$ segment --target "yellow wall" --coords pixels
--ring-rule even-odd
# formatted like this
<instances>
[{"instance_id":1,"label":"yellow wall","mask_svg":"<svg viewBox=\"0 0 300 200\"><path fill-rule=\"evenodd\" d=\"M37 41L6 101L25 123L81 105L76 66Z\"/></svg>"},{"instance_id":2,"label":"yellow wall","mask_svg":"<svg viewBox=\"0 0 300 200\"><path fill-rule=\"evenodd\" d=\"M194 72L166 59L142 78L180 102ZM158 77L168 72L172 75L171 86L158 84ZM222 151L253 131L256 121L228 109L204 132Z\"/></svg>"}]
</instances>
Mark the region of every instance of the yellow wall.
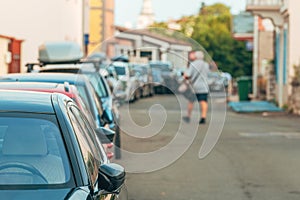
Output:
<instances>
[{"instance_id":1,"label":"yellow wall","mask_svg":"<svg viewBox=\"0 0 300 200\"><path fill-rule=\"evenodd\" d=\"M103 31L103 5L102 0L90 0L90 18L89 39L90 43L88 47L88 53L91 53L93 50L95 48L100 44L103 39L102 33Z\"/></svg>"},{"instance_id":2,"label":"yellow wall","mask_svg":"<svg viewBox=\"0 0 300 200\"><path fill-rule=\"evenodd\" d=\"M88 53L90 54L95 49L104 49L98 46L104 41L112 37L114 34L114 0L90 0L90 12L89 14L90 18L89 25L90 23L89 34L89 39L90 43L88 47Z\"/></svg>"}]
</instances>

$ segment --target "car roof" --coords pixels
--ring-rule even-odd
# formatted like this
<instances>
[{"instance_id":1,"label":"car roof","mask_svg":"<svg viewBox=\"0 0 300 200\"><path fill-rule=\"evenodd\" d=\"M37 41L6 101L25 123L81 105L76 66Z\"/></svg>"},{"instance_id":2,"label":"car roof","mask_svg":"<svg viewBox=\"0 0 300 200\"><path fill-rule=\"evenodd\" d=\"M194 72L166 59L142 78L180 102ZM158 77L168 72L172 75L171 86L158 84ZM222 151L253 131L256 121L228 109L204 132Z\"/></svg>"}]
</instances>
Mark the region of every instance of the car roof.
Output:
<instances>
[{"instance_id":1,"label":"car roof","mask_svg":"<svg viewBox=\"0 0 300 200\"><path fill-rule=\"evenodd\" d=\"M66 73L66 72L77 73L77 72L82 73L93 73L97 72L97 71L93 63L79 63L77 64L52 64L46 65L42 67L37 71L42 72L61 72L59 71Z\"/></svg>"},{"instance_id":2,"label":"car roof","mask_svg":"<svg viewBox=\"0 0 300 200\"><path fill-rule=\"evenodd\" d=\"M119 67L128 67L129 65L129 63L125 62L117 61L113 61L115 62L110 63L110 66Z\"/></svg>"},{"instance_id":3,"label":"car roof","mask_svg":"<svg viewBox=\"0 0 300 200\"><path fill-rule=\"evenodd\" d=\"M24 83L18 82L0 82L0 89L19 89L17 88L24 89L53 89L58 87L59 83L52 83L44 82L46 83L36 82L22 82Z\"/></svg>"},{"instance_id":4,"label":"car roof","mask_svg":"<svg viewBox=\"0 0 300 200\"><path fill-rule=\"evenodd\" d=\"M66 73L18 73L14 74L10 74L6 75L0 77L0 82L18 81L21 82L44 82L61 83L68 82L73 85L77 84L81 84L87 81L86 77L82 75L78 74Z\"/></svg>"},{"instance_id":5,"label":"car roof","mask_svg":"<svg viewBox=\"0 0 300 200\"><path fill-rule=\"evenodd\" d=\"M56 93L54 92L64 94L71 98L74 98L76 89L77 88L73 85L69 85L68 81L63 84L58 83L40 82L0 82L0 89L14 90L31 91L41 92Z\"/></svg>"},{"instance_id":6,"label":"car roof","mask_svg":"<svg viewBox=\"0 0 300 200\"><path fill-rule=\"evenodd\" d=\"M52 95L54 95L49 93L33 92L25 91L5 90L0 90L0 112L6 111L15 112L41 113L43 113L54 114L54 110L52 104Z\"/></svg>"},{"instance_id":7,"label":"car roof","mask_svg":"<svg viewBox=\"0 0 300 200\"><path fill-rule=\"evenodd\" d=\"M149 65L151 66L152 65L159 65L172 66L172 63L169 61L149 61Z\"/></svg>"}]
</instances>

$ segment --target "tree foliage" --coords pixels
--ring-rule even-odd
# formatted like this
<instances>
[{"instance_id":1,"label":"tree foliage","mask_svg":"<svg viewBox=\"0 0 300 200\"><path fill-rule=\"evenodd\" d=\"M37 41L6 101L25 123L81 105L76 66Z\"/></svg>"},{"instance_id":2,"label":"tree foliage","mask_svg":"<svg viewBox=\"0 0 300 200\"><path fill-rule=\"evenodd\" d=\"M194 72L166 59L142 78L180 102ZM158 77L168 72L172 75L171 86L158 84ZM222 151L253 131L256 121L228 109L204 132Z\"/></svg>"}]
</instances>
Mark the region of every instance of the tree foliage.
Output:
<instances>
[{"instance_id":1,"label":"tree foliage","mask_svg":"<svg viewBox=\"0 0 300 200\"><path fill-rule=\"evenodd\" d=\"M204 47L209 54L218 66L219 70L229 72L235 77L243 75L252 75L252 53L246 50L245 42L239 41L234 40L231 33L232 27L232 16L230 12L230 8L220 3L209 6L203 6L200 10L199 14L196 18L196 23L195 24L193 33L191 37Z\"/></svg>"},{"instance_id":2,"label":"tree foliage","mask_svg":"<svg viewBox=\"0 0 300 200\"><path fill-rule=\"evenodd\" d=\"M236 41L232 36L231 29L232 31L232 15L230 12L230 8L225 5L220 3L217 3L210 6L201 5L202 6L197 16L192 16L184 17L178 21L181 27L180 32L187 36L192 38L198 43L206 50L213 60L217 65L219 70L230 73L234 77L245 75L252 75L252 52L246 50L246 46L245 42L241 41ZM166 28L168 23L160 23L153 26L155 27Z\"/></svg>"}]
</instances>

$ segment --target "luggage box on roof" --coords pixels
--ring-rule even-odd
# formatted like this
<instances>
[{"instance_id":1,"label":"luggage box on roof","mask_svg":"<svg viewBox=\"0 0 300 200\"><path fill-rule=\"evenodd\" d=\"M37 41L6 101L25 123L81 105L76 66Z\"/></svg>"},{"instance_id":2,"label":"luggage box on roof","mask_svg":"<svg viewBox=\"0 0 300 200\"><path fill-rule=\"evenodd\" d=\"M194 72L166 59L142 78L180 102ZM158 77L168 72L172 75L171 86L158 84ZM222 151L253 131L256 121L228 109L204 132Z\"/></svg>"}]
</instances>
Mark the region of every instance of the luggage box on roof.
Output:
<instances>
[{"instance_id":1,"label":"luggage box on roof","mask_svg":"<svg viewBox=\"0 0 300 200\"><path fill-rule=\"evenodd\" d=\"M65 63L75 62L80 61L83 57L83 52L82 52L80 47L77 43L73 42L47 42L49 43L45 43L39 47L39 61L44 64Z\"/></svg>"}]
</instances>

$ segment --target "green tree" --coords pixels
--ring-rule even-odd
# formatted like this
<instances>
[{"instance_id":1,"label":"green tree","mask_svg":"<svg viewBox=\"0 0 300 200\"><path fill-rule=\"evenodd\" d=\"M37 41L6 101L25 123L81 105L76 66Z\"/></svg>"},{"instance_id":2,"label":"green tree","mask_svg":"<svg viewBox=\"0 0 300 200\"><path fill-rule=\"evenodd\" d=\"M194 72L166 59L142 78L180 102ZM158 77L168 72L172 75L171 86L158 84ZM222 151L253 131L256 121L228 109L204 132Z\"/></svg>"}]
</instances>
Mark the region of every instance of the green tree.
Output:
<instances>
[{"instance_id":1,"label":"green tree","mask_svg":"<svg viewBox=\"0 0 300 200\"><path fill-rule=\"evenodd\" d=\"M206 6L203 4L200 10L198 15L194 16L186 16L176 21L181 27L180 32L184 34L184 35L193 39L203 47L218 66L219 70L224 71L231 73L233 77L236 77L244 75L252 75L252 52L246 50L246 46L245 42L241 41L237 41L233 39L231 31L232 29L232 15L230 12L230 8L225 5L220 3L217 3L210 6ZM163 22L152 25L153 27L164 28L168 28L168 24Z\"/></svg>"},{"instance_id":2,"label":"green tree","mask_svg":"<svg viewBox=\"0 0 300 200\"><path fill-rule=\"evenodd\" d=\"M246 50L245 42L237 41L232 38L231 30L232 30L231 24L232 16L230 12L230 8L222 4L218 3L210 6L202 6L198 15L195 20L195 24L193 33L191 37L204 47L208 53L212 58L215 62L221 71L225 71L231 73L235 77L243 75L251 75L252 71L252 53Z\"/></svg>"}]
</instances>

